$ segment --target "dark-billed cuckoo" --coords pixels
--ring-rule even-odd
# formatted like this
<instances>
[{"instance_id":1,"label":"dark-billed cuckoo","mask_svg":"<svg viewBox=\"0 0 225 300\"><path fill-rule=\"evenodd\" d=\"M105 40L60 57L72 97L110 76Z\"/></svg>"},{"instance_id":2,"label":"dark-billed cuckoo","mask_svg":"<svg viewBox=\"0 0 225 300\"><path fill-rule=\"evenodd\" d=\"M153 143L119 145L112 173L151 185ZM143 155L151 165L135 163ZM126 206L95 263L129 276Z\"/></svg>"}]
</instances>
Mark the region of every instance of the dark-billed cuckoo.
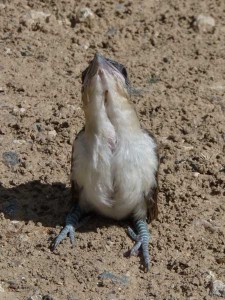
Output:
<instances>
[{"instance_id":1,"label":"dark-billed cuckoo","mask_svg":"<svg viewBox=\"0 0 225 300\"><path fill-rule=\"evenodd\" d=\"M158 161L156 140L146 130L142 129L135 110L130 102L130 88L127 73L124 66L110 59L104 58L101 54L96 54L86 70L82 73L82 99L85 116L85 127L77 136L73 144L71 174L72 194L74 205L66 219L66 225L53 243L53 249L69 234L70 239L73 244L75 231L86 215L94 212L116 220L120 220L129 217L133 219L135 231L128 227L128 233L136 243L129 253L134 254L142 247L145 267L149 271L150 259L148 247L150 236L147 224L157 216L157 177L159 161Z\"/></svg>"}]
</instances>

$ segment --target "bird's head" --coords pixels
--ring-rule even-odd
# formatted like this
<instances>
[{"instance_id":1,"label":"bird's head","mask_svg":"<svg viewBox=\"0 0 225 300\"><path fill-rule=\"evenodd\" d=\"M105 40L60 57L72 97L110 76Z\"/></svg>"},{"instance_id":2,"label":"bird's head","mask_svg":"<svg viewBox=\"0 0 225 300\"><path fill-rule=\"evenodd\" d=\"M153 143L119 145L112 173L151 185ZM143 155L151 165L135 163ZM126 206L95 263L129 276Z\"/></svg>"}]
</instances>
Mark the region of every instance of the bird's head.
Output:
<instances>
[{"instance_id":1,"label":"bird's head","mask_svg":"<svg viewBox=\"0 0 225 300\"><path fill-rule=\"evenodd\" d=\"M97 53L94 58L90 63L88 67L83 71L82 76L82 98L84 107L84 111L88 106L99 108L110 106L110 103L114 102L115 105L118 101L122 102L128 100L129 96L129 82L126 69L123 65L110 59L108 59Z\"/></svg>"},{"instance_id":2,"label":"bird's head","mask_svg":"<svg viewBox=\"0 0 225 300\"><path fill-rule=\"evenodd\" d=\"M127 128L131 126L130 123L134 127L139 127L139 123L134 109L130 102L129 83L127 72L123 65L115 61L106 58L99 54L95 54L94 58L82 74L82 98L86 121L86 125L91 124L89 127L94 127L105 126L106 122L110 122L115 129L116 130L123 127Z\"/></svg>"}]
</instances>

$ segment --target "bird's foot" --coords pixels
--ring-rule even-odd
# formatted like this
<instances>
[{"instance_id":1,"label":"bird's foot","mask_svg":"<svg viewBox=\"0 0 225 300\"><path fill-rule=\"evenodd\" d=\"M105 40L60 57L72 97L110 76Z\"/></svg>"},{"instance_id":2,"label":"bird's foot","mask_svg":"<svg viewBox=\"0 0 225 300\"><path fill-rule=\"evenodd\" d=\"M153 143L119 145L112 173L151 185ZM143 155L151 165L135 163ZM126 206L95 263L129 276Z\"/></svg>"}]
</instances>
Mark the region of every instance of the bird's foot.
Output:
<instances>
[{"instance_id":1,"label":"bird's foot","mask_svg":"<svg viewBox=\"0 0 225 300\"><path fill-rule=\"evenodd\" d=\"M135 227L138 233L137 235L129 226L128 229L128 233L129 235L136 243L132 249L130 251L130 255L134 255L139 253L140 248L142 248L143 257L144 259L144 264L147 272L148 271L149 271L150 266L150 262L149 249L148 247L150 236L146 221L141 220L137 220L139 221L135 221Z\"/></svg>"},{"instance_id":2,"label":"bird's foot","mask_svg":"<svg viewBox=\"0 0 225 300\"><path fill-rule=\"evenodd\" d=\"M62 240L66 238L66 237L68 234L72 245L76 244L75 243L75 230L80 227L89 220L90 216L85 216L87 217L82 218L83 213L82 212L79 205L77 205L73 207L73 208L69 213L66 218L66 225L55 239L52 244L51 247L52 250L55 250L56 248Z\"/></svg>"},{"instance_id":3,"label":"bird's foot","mask_svg":"<svg viewBox=\"0 0 225 300\"><path fill-rule=\"evenodd\" d=\"M55 239L53 242L51 247L53 251L54 251L62 240L66 238L67 234L69 234L69 237L72 245L74 246L75 242L75 229L73 225L69 224L67 225L66 225L60 233Z\"/></svg>"}]
</instances>

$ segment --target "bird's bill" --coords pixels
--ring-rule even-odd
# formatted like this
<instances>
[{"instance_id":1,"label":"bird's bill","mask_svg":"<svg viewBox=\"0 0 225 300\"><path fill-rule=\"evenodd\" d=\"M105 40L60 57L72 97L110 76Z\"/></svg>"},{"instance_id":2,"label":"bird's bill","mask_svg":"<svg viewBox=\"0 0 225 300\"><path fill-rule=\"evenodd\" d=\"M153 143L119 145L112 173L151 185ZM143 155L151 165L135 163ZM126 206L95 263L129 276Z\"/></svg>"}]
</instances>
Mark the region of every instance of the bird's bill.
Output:
<instances>
[{"instance_id":1,"label":"bird's bill","mask_svg":"<svg viewBox=\"0 0 225 300\"><path fill-rule=\"evenodd\" d=\"M93 60L90 63L89 67L86 69L84 77L83 87L85 88L86 85L90 84L91 79L98 76L99 76L103 81L106 74L116 77L125 84L125 80L123 76L120 72L112 63L109 59L107 59L103 56L97 53L96 53Z\"/></svg>"},{"instance_id":2,"label":"bird's bill","mask_svg":"<svg viewBox=\"0 0 225 300\"><path fill-rule=\"evenodd\" d=\"M91 104L99 108L103 104L112 103L119 100L118 96L128 99L128 95L127 84L126 79L128 82L126 71L124 67L120 64L116 62L106 58L99 54L95 54L94 59L90 63L89 67L83 72L82 77L83 84L82 87L82 96L84 108ZM122 73L125 72L125 75Z\"/></svg>"}]
</instances>

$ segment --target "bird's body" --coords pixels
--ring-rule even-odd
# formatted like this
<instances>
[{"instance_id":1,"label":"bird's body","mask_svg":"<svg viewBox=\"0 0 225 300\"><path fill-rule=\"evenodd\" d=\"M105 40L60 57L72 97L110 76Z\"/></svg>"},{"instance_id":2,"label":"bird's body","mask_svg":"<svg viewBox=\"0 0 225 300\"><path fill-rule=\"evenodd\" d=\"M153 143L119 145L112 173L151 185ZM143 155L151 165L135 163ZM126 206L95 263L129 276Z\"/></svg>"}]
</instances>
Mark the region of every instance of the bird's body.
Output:
<instances>
[{"instance_id":1,"label":"bird's body","mask_svg":"<svg viewBox=\"0 0 225 300\"><path fill-rule=\"evenodd\" d=\"M157 169L157 158L155 154L155 144L153 139L145 132L140 128L133 131L117 132L118 129L114 129L113 138L107 138L111 135L106 131L104 132L105 127L103 123L103 132L99 133L89 137L87 131L82 131L74 142L71 180L83 188L80 192L79 202L81 209L87 212L94 211L108 217L119 220L132 215L138 219L147 217L147 210L146 197L150 190L155 188L156 184L155 174ZM154 199L149 200L154 202Z\"/></svg>"},{"instance_id":2,"label":"bird's body","mask_svg":"<svg viewBox=\"0 0 225 300\"><path fill-rule=\"evenodd\" d=\"M130 229L130 234L137 242L138 247L134 247L135 252L142 244L147 269L149 267L148 246L149 237L146 222L155 218L157 214L157 177L158 165L157 148L154 138L144 130L141 127L135 111L129 100L128 81L126 70L122 65L96 54L93 60L83 74L82 98L85 115L85 128L78 135L73 144L71 170L71 181L76 207L67 219L67 226L56 240L55 247L68 232L72 234L73 228L81 217L81 216L90 212L95 212L114 219L119 220L131 216L136 223L136 227L141 235L136 236Z\"/></svg>"}]
</instances>

